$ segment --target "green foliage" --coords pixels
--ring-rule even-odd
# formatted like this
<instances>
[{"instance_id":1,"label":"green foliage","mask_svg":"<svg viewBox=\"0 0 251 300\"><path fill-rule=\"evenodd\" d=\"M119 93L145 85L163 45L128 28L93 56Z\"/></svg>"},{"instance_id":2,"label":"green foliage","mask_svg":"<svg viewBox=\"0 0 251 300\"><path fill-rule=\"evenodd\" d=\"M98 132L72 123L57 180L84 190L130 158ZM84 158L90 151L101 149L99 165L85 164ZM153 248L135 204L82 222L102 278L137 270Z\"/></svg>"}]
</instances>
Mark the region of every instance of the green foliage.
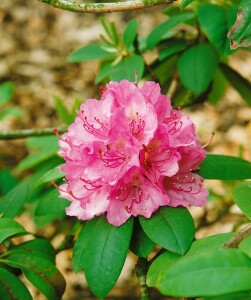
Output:
<instances>
[{"instance_id":1,"label":"green foliage","mask_svg":"<svg viewBox=\"0 0 251 300\"><path fill-rule=\"evenodd\" d=\"M25 229L18 223L12 219L6 218L0 218L0 243L1 243L8 238L12 237L17 235L26 233Z\"/></svg>"},{"instance_id":2,"label":"green foliage","mask_svg":"<svg viewBox=\"0 0 251 300\"><path fill-rule=\"evenodd\" d=\"M251 218L251 183L249 182L243 182L236 187L234 191L233 196L235 202L238 206L246 215L250 220Z\"/></svg>"}]
</instances>

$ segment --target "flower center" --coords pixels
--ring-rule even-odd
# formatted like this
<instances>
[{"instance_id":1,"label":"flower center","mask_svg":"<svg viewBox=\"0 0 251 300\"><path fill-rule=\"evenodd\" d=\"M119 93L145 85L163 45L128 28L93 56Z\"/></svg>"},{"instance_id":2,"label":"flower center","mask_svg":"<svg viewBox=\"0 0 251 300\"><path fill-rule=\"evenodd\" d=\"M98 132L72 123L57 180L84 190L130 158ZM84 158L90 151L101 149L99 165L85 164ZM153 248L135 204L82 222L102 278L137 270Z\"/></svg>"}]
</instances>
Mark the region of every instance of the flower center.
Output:
<instances>
[{"instance_id":1,"label":"flower center","mask_svg":"<svg viewBox=\"0 0 251 300\"><path fill-rule=\"evenodd\" d=\"M136 117L132 119L132 120L129 124L129 128L133 136L137 137L135 138L140 138L144 131L145 125L145 121L140 118L138 112L136 112Z\"/></svg>"},{"instance_id":2,"label":"flower center","mask_svg":"<svg viewBox=\"0 0 251 300\"><path fill-rule=\"evenodd\" d=\"M115 168L121 165L126 159L124 152L119 152L118 150L114 149L115 150L111 149L110 148L108 144L106 147L106 150L104 151L101 149L98 150L98 151L100 158L104 163L104 164L106 167Z\"/></svg>"},{"instance_id":3,"label":"flower center","mask_svg":"<svg viewBox=\"0 0 251 300\"><path fill-rule=\"evenodd\" d=\"M91 124L88 120L87 116L85 115L84 114L84 110L82 110L81 113L81 118L83 121L83 126L87 132L101 139L107 139L109 131L108 123L105 124L105 123L101 121L96 117L94 117L94 119L95 123L94 124ZM95 126L93 125L95 124Z\"/></svg>"}]
</instances>

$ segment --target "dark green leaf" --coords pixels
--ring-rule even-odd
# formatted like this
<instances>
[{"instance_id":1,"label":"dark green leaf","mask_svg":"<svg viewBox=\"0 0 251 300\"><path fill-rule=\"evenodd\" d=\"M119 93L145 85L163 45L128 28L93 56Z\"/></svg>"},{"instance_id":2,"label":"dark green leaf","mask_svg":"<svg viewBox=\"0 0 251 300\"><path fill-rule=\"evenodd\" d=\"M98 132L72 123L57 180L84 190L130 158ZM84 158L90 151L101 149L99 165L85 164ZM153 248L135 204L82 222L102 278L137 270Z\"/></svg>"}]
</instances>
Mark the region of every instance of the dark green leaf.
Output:
<instances>
[{"instance_id":1,"label":"dark green leaf","mask_svg":"<svg viewBox=\"0 0 251 300\"><path fill-rule=\"evenodd\" d=\"M113 67L112 65L112 61L107 61L109 62L104 61L106 62L103 62L97 75L95 81L95 83L99 83L103 81L106 77L109 77L109 75Z\"/></svg>"},{"instance_id":2,"label":"dark green leaf","mask_svg":"<svg viewBox=\"0 0 251 300\"><path fill-rule=\"evenodd\" d=\"M82 62L91 60L104 59L112 56L114 55L106 51L102 48L103 44L99 43L94 43L89 45L88 45L81 48L75 51L71 54L67 58L69 62Z\"/></svg>"},{"instance_id":3,"label":"dark green leaf","mask_svg":"<svg viewBox=\"0 0 251 300\"><path fill-rule=\"evenodd\" d=\"M0 243L1 243L6 239L14 236L18 234L22 234L26 232L24 228L18 223L15 220L6 218L0 218Z\"/></svg>"},{"instance_id":4,"label":"dark green leaf","mask_svg":"<svg viewBox=\"0 0 251 300\"><path fill-rule=\"evenodd\" d=\"M171 207L161 207L158 211L153 214L149 219L142 217L139 218L142 227L145 232L152 241L166 249L172 252L183 255L188 250L191 245L194 238L194 224L193 219L189 212L186 208L180 207L175 208Z\"/></svg>"},{"instance_id":5,"label":"dark green leaf","mask_svg":"<svg viewBox=\"0 0 251 300\"><path fill-rule=\"evenodd\" d=\"M127 25L123 33L123 37L122 38L124 43L127 48L131 46L133 44L135 39L137 35L138 23L137 19L132 19Z\"/></svg>"},{"instance_id":6,"label":"dark green leaf","mask_svg":"<svg viewBox=\"0 0 251 300\"><path fill-rule=\"evenodd\" d=\"M16 253L12 252L4 261L6 264L12 266L12 267L21 269L24 274L30 282L44 294L48 299L52 300L56 300L60 299L65 289L65 281L63 277L56 267L48 260L36 255L35 253L31 253L21 252Z\"/></svg>"},{"instance_id":7,"label":"dark green leaf","mask_svg":"<svg viewBox=\"0 0 251 300\"><path fill-rule=\"evenodd\" d=\"M12 98L14 93L14 84L11 82L5 82L0 84L0 105L2 105L10 101L11 101Z\"/></svg>"},{"instance_id":8,"label":"dark green leaf","mask_svg":"<svg viewBox=\"0 0 251 300\"><path fill-rule=\"evenodd\" d=\"M251 163L238 157L220 155L208 154L200 166L198 173L201 176L206 179L234 180L251 179Z\"/></svg>"},{"instance_id":9,"label":"dark green leaf","mask_svg":"<svg viewBox=\"0 0 251 300\"><path fill-rule=\"evenodd\" d=\"M240 248L241 252L245 254L251 258L251 235L247 237L243 240L241 242L239 245L239 250ZM251 199L250 197L250 201L251 203Z\"/></svg>"},{"instance_id":10,"label":"dark green leaf","mask_svg":"<svg viewBox=\"0 0 251 300\"><path fill-rule=\"evenodd\" d=\"M74 121L75 117L68 111L63 102L59 97L54 97L55 109L57 114L63 122L65 122L66 125L69 125Z\"/></svg>"},{"instance_id":11,"label":"dark green leaf","mask_svg":"<svg viewBox=\"0 0 251 300\"><path fill-rule=\"evenodd\" d=\"M204 299L206 300L251 300L251 296L248 292L246 292L241 293L237 293L224 295L213 297L208 297Z\"/></svg>"},{"instance_id":12,"label":"dark green leaf","mask_svg":"<svg viewBox=\"0 0 251 300\"><path fill-rule=\"evenodd\" d=\"M178 62L178 70L181 82L186 87L190 90L196 95L198 95L205 91L212 80L215 74L218 64L219 56L215 48L211 44L207 43L203 43L194 46L185 51L181 56Z\"/></svg>"},{"instance_id":13,"label":"dark green leaf","mask_svg":"<svg viewBox=\"0 0 251 300\"><path fill-rule=\"evenodd\" d=\"M159 60L161 61L180 51L186 48L187 44L185 41L174 41L174 43L172 43L168 44L164 50L160 51L159 56Z\"/></svg>"},{"instance_id":14,"label":"dark green leaf","mask_svg":"<svg viewBox=\"0 0 251 300\"><path fill-rule=\"evenodd\" d=\"M0 268L0 299L3 300L32 300L32 297L26 287L19 278L7 270L2 268Z\"/></svg>"},{"instance_id":15,"label":"dark green leaf","mask_svg":"<svg viewBox=\"0 0 251 300\"><path fill-rule=\"evenodd\" d=\"M144 62L142 57L138 55L134 55L124 59L119 63L111 68L110 77L111 80L118 81L125 79L130 80L128 81L134 82L135 80L135 72L138 72L138 79L140 80L143 74L144 70Z\"/></svg>"},{"instance_id":16,"label":"dark green leaf","mask_svg":"<svg viewBox=\"0 0 251 300\"><path fill-rule=\"evenodd\" d=\"M13 175L12 174L10 170L6 169L2 169L1 171L0 169L0 194L4 195L6 194L15 187L18 182L17 178ZM1 203L0 206L1 207ZM1 208L0 209L1 212Z\"/></svg>"},{"instance_id":17,"label":"dark green leaf","mask_svg":"<svg viewBox=\"0 0 251 300\"><path fill-rule=\"evenodd\" d=\"M39 200L39 203L37 209L36 207L35 215L40 216L55 215L56 218L60 218L64 216L65 216L65 208L69 205L69 201L65 199L59 198L59 194L58 189L54 188L43 194Z\"/></svg>"},{"instance_id":18,"label":"dark green leaf","mask_svg":"<svg viewBox=\"0 0 251 300\"><path fill-rule=\"evenodd\" d=\"M180 9L182 10L186 7L195 0L182 0L180 5Z\"/></svg>"},{"instance_id":19,"label":"dark green leaf","mask_svg":"<svg viewBox=\"0 0 251 300\"><path fill-rule=\"evenodd\" d=\"M249 182L244 182L240 184L235 188L233 195L234 200L237 205L248 218L251 219L251 183Z\"/></svg>"},{"instance_id":20,"label":"dark green leaf","mask_svg":"<svg viewBox=\"0 0 251 300\"><path fill-rule=\"evenodd\" d=\"M37 256L38 256L50 261L50 262L55 264L55 253L54 249L50 243L50 242L44 239L33 239L35 240L28 241L18 245L19 246L14 246L7 252L9 253L14 252L33 253Z\"/></svg>"},{"instance_id":21,"label":"dark green leaf","mask_svg":"<svg viewBox=\"0 0 251 300\"><path fill-rule=\"evenodd\" d=\"M230 40L231 49L235 49L239 47L250 47L251 45L251 9L250 11L251 4L251 0L242 0L242 1L238 10L238 12L236 20L233 26L230 30L227 36L231 39Z\"/></svg>"},{"instance_id":22,"label":"dark green leaf","mask_svg":"<svg viewBox=\"0 0 251 300\"><path fill-rule=\"evenodd\" d=\"M234 22L237 11L237 6L225 7L212 4L208 3L200 3L198 10L198 16L200 24L210 42L218 49L221 54L226 55L233 53L230 49L230 42L227 36L228 31Z\"/></svg>"},{"instance_id":23,"label":"dark green leaf","mask_svg":"<svg viewBox=\"0 0 251 300\"><path fill-rule=\"evenodd\" d=\"M188 251L185 256L181 256L168 251L165 252L158 257L154 261L151 265L148 272L147 277L147 284L150 286L155 286L159 283L162 278L162 274L166 271L167 267L170 268L170 264L174 264L182 260L186 259L187 256L190 255L196 256L201 253L206 253L210 249L220 249L235 233L225 233L227 234L222 234L211 236L197 240L194 242Z\"/></svg>"},{"instance_id":24,"label":"dark green leaf","mask_svg":"<svg viewBox=\"0 0 251 300\"><path fill-rule=\"evenodd\" d=\"M66 175L60 171L60 167L64 165L60 165L53 168L42 175L38 180L36 184L37 184L37 186L53 181L55 181L64 177Z\"/></svg>"},{"instance_id":25,"label":"dark green leaf","mask_svg":"<svg viewBox=\"0 0 251 300\"><path fill-rule=\"evenodd\" d=\"M221 63L220 66L220 68L222 72L226 78L230 83L239 93L247 103L250 107L251 105L251 83L244 78L238 73L230 67L228 65Z\"/></svg>"},{"instance_id":26,"label":"dark green leaf","mask_svg":"<svg viewBox=\"0 0 251 300\"><path fill-rule=\"evenodd\" d=\"M216 296L231 293L250 290L251 288L251 260L237 249L213 250L209 249L207 250L195 255L188 255L173 264L169 265L162 274L157 286L162 294L178 297L180 296L184 297L209 296Z\"/></svg>"},{"instance_id":27,"label":"dark green leaf","mask_svg":"<svg viewBox=\"0 0 251 300\"><path fill-rule=\"evenodd\" d=\"M188 21L192 19L196 16L195 13L191 12L186 12L186 13L175 15L170 17L168 20L154 28L152 32L148 35L147 40L147 48L149 49L153 49L159 42L165 38L170 35L170 33L175 27L181 23L187 22Z\"/></svg>"},{"instance_id":28,"label":"dark green leaf","mask_svg":"<svg viewBox=\"0 0 251 300\"><path fill-rule=\"evenodd\" d=\"M145 233L142 228L137 218L134 222L133 232L130 245L130 249L136 256L141 257L145 257L145 258L151 253L155 246L154 242L151 240L149 238Z\"/></svg>"},{"instance_id":29,"label":"dark green leaf","mask_svg":"<svg viewBox=\"0 0 251 300\"><path fill-rule=\"evenodd\" d=\"M79 254L82 253L83 266L86 278L89 286L96 296L101 298L105 297L115 284L120 274L125 261L131 237L133 225L133 220L132 218L122 225L118 227L116 227L108 223L104 216L100 216L97 221L92 221L91 226L85 226L81 234L82 241L85 246L81 251L77 250ZM80 258L74 258L79 262Z\"/></svg>"},{"instance_id":30,"label":"dark green leaf","mask_svg":"<svg viewBox=\"0 0 251 300\"><path fill-rule=\"evenodd\" d=\"M29 192L29 185L27 181L23 181L20 183L4 196L4 197L0 202L0 214L4 217L8 218L12 218L16 216L27 200Z\"/></svg>"},{"instance_id":31,"label":"dark green leaf","mask_svg":"<svg viewBox=\"0 0 251 300\"><path fill-rule=\"evenodd\" d=\"M224 76L220 70L219 67L216 71L216 72L213 79L211 90L208 96L208 101L215 106L222 97L226 89L227 82Z\"/></svg>"}]
</instances>

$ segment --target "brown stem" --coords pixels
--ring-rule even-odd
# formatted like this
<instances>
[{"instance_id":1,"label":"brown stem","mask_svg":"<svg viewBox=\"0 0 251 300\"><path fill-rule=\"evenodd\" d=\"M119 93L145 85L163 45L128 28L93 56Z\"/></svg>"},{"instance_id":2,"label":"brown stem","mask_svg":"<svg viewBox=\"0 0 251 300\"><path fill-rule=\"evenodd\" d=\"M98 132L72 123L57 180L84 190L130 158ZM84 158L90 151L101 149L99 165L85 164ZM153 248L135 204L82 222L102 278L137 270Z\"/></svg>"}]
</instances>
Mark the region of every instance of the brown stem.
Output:
<instances>
[{"instance_id":1,"label":"brown stem","mask_svg":"<svg viewBox=\"0 0 251 300\"><path fill-rule=\"evenodd\" d=\"M247 237L251 235L251 223L250 223L227 242L223 247L224 248L237 248L241 241Z\"/></svg>"},{"instance_id":2,"label":"brown stem","mask_svg":"<svg viewBox=\"0 0 251 300\"><path fill-rule=\"evenodd\" d=\"M150 294L149 289L146 283L146 277L148 269L148 262L146 258L139 257L137 263L135 267L136 273L136 275L139 281L141 294L141 300L150 300Z\"/></svg>"},{"instance_id":3,"label":"brown stem","mask_svg":"<svg viewBox=\"0 0 251 300\"><path fill-rule=\"evenodd\" d=\"M175 0L144 0L126 1L122 2L100 3L78 3L74 1L64 0L38 0L48 4L56 8L70 11L80 13L105 13L118 12L136 10L154 6L167 4L172 4Z\"/></svg>"}]
</instances>

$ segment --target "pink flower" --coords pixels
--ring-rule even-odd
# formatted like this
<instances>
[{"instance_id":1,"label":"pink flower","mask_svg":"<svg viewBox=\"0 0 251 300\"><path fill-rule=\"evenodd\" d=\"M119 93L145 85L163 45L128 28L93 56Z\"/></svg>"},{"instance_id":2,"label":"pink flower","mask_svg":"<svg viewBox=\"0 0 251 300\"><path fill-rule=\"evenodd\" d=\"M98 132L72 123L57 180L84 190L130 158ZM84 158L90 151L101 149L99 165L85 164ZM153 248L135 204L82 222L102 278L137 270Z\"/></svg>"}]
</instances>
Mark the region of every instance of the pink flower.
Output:
<instances>
[{"instance_id":1,"label":"pink flower","mask_svg":"<svg viewBox=\"0 0 251 300\"><path fill-rule=\"evenodd\" d=\"M71 205L65 210L67 214L83 220L88 220L96 216L106 213L108 221L115 226L121 225L131 216L144 216L148 218L161 206L202 206L206 204L207 191L203 186L203 179L198 175L193 173L205 157L205 151L201 146L195 131L195 126L187 115L183 115L180 109L173 110L169 99L161 93L159 85L154 82L146 82L140 89L136 84L124 80L120 82L110 82L103 93L101 100L89 99L82 105L74 122L62 136L59 142L61 148L59 152L65 159L65 164L60 170L65 173L65 183L58 188L62 197L71 201Z\"/></svg>"}]
</instances>

